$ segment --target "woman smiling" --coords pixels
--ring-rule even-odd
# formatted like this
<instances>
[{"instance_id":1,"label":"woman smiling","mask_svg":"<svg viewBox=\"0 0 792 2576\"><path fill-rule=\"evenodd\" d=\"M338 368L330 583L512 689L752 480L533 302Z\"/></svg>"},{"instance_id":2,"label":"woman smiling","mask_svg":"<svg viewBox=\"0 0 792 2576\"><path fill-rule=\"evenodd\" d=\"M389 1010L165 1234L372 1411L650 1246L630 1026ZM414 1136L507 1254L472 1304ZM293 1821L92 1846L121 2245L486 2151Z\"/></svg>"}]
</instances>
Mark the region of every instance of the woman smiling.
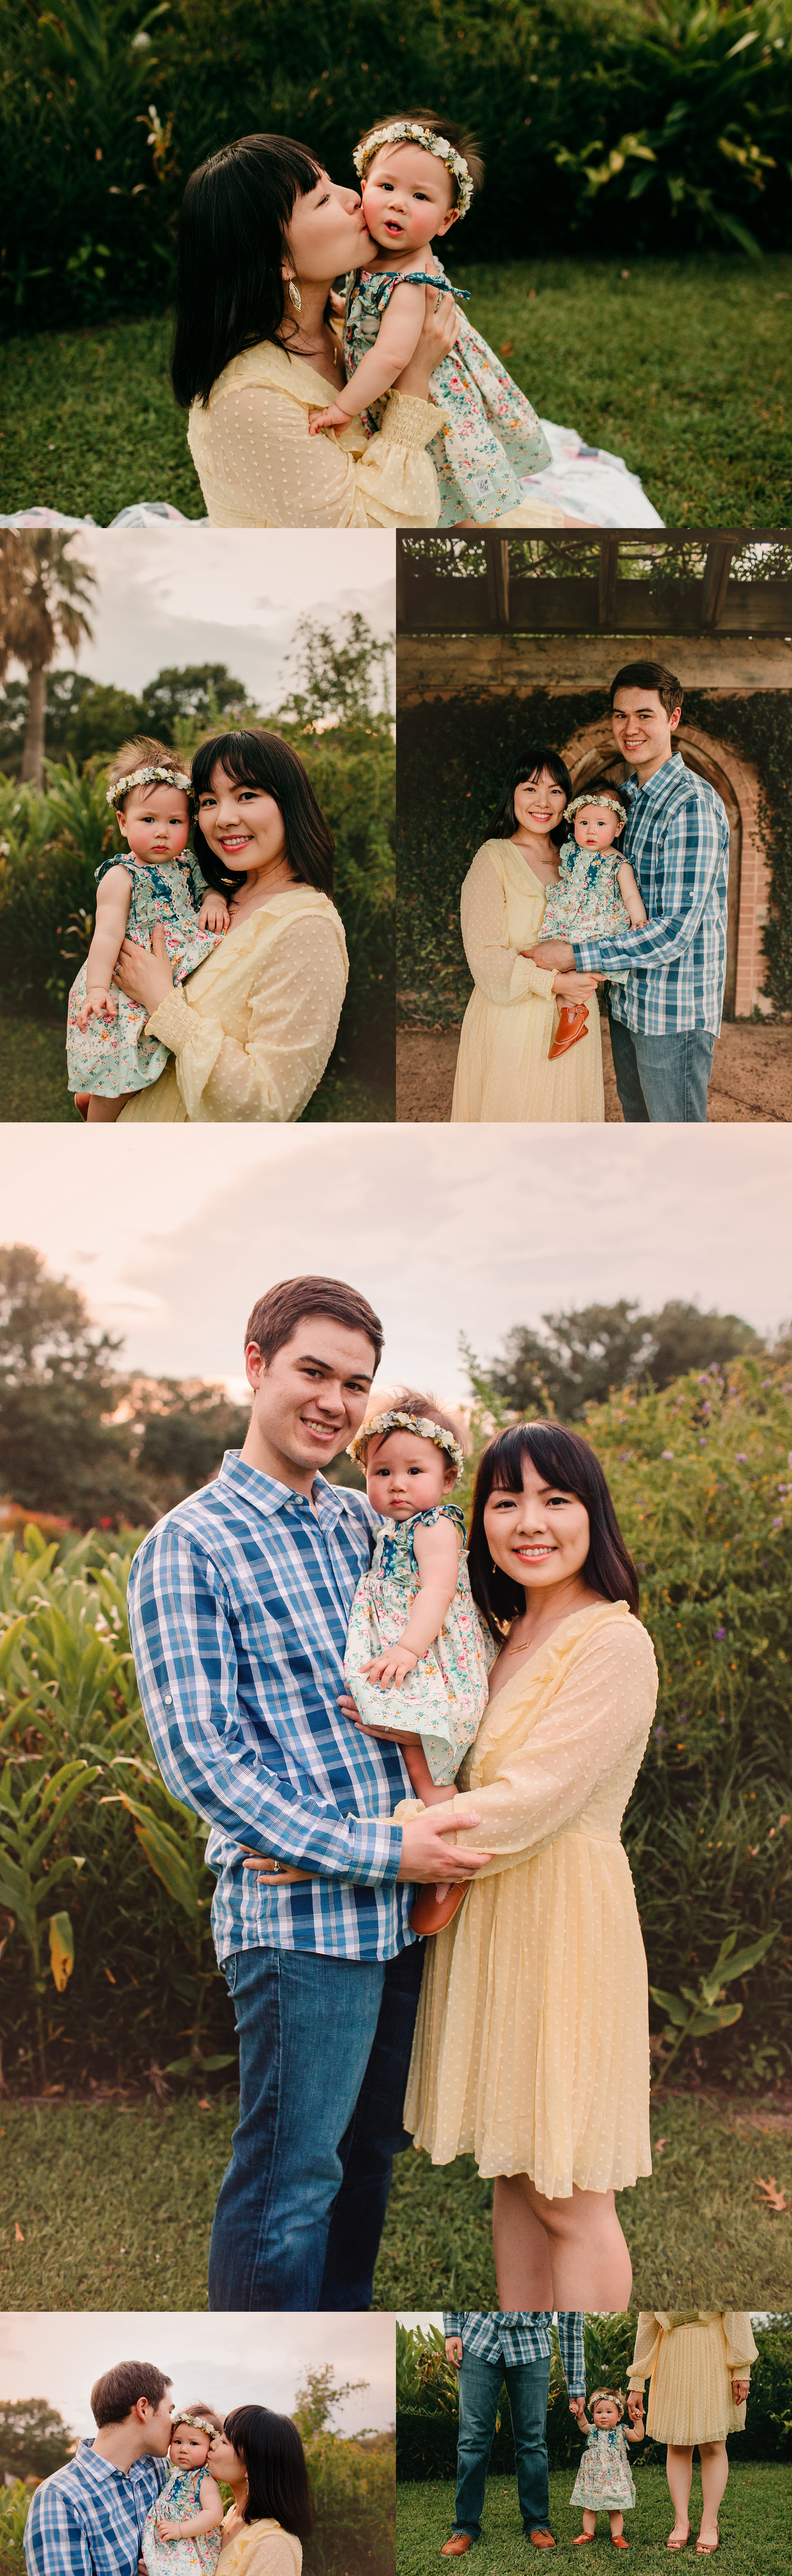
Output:
<instances>
[{"instance_id":1,"label":"woman smiling","mask_svg":"<svg viewBox=\"0 0 792 2576\"><path fill-rule=\"evenodd\" d=\"M549 747L528 744L510 765L487 839L475 855L461 891L461 933L475 987L462 1026L451 1117L453 1122L602 1122L605 1113L599 1013L592 1009L586 1034L568 1053L551 1060L549 1052L556 1023L555 1001L583 1001L596 992L597 977L542 967L529 953L540 938L548 887L559 883L564 811L573 789L565 762Z\"/></svg>"},{"instance_id":2,"label":"woman smiling","mask_svg":"<svg viewBox=\"0 0 792 2576\"><path fill-rule=\"evenodd\" d=\"M646 1965L629 1866L619 1828L645 1751L658 1689L653 1647L637 1616L638 1585L598 1459L583 1438L553 1423L531 1422L500 1432L483 1455L476 1483L469 1546L470 1588L498 1649L490 1674L489 1707L462 1770L453 1808L463 1849L469 1813L493 1856L475 1876L457 1914L428 1945L404 2122L438 2165L473 2151L482 2174L495 2177L493 2229L501 2309L627 2307L632 2270L613 2195L650 2172L648 1991Z\"/></svg>"},{"instance_id":3,"label":"woman smiling","mask_svg":"<svg viewBox=\"0 0 792 2576\"><path fill-rule=\"evenodd\" d=\"M199 803L194 852L207 884L225 895L231 922L223 942L176 991L162 933L155 933L152 953L125 939L113 976L122 991L148 1009L147 1030L173 1051L174 1064L122 1111L120 1122L293 1121L300 1117L323 1074L335 1041L349 971L343 926L332 901L333 840L300 759L277 735L256 729L218 736L200 748L192 763L192 787Z\"/></svg>"}]
</instances>

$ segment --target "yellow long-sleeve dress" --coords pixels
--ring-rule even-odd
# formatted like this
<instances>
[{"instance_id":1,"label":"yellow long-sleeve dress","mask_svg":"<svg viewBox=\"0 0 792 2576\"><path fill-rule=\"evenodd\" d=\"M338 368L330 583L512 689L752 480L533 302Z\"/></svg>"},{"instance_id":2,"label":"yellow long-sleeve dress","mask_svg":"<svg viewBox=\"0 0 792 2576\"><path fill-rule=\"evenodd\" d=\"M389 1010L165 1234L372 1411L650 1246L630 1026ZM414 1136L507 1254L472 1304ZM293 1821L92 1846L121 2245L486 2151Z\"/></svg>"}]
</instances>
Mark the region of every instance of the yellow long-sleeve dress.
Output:
<instances>
[{"instance_id":1,"label":"yellow long-sleeve dress","mask_svg":"<svg viewBox=\"0 0 792 2576\"><path fill-rule=\"evenodd\" d=\"M551 974L520 953L540 939L547 891L532 871L524 851L511 839L485 841L475 856L461 891L461 927L466 956L475 984L462 1027L451 1115L452 1122L602 1123L605 1115L600 1027L596 992L590 997L587 1034L562 1056L550 1062L549 1051L557 1021Z\"/></svg>"},{"instance_id":2,"label":"yellow long-sleeve dress","mask_svg":"<svg viewBox=\"0 0 792 2576\"><path fill-rule=\"evenodd\" d=\"M629 1864L620 1840L620 1822L643 1758L657 1695L657 1671L650 1637L623 1601L574 1613L495 1696L464 1765L453 1809L461 1829L472 1810L481 1822L457 1833L457 1843L493 1852L449 1925L428 1943L405 2109L405 2125L437 2164L472 2150L483 2176L528 2173L546 2198L570 2198L573 2186L596 2191L626 2187L650 2172L648 1991L646 1964Z\"/></svg>"},{"instance_id":3,"label":"yellow long-sleeve dress","mask_svg":"<svg viewBox=\"0 0 792 2576\"><path fill-rule=\"evenodd\" d=\"M629 2387L642 2389L647 2376L651 2381L645 2431L659 2440L685 2448L708 2441L724 2441L730 2432L745 2430L746 2401L734 2405L732 2379L750 2380L750 2365L758 2356L749 2316L740 2312L639 2312L634 2355L629 2374Z\"/></svg>"},{"instance_id":4,"label":"yellow long-sleeve dress","mask_svg":"<svg viewBox=\"0 0 792 2576\"><path fill-rule=\"evenodd\" d=\"M347 981L348 964L343 925L327 895L300 884L272 896L230 933L184 983L155 1007L146 1024L146 1033L162 1039L174 1057L155 1083L135 1095L120 1114L119 1123L291 1122L299 1118L320 1081L334 1045Z\"/></svg>"}]
</instances>

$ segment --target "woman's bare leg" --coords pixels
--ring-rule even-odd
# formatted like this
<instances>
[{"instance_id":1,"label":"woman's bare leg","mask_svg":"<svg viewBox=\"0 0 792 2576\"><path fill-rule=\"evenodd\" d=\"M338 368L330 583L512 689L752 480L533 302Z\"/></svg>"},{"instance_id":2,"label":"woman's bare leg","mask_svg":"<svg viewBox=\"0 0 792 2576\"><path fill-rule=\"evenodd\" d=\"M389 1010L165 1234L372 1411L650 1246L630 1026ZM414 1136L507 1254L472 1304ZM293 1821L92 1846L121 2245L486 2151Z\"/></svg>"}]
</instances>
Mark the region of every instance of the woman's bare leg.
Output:
<instances>
[{"instance_id":1,"label":"woman's bare leg","mask_svg":"<svg viewBox=\"0 0 792 2576\"><path fill-rule=\"evenodd\" d=\"M715 2546L717 2539L718 2512L728 2478L728 2457L725 2441L700 2443L702 2491L702 2516L699 2536L701 2540Z\"/></svg>"},{"instance_id":2,"label":"woman's bare leg","mask_svg":"<svg viewBox=\"0 0 792 2576\"><path fill-rule=\"evenodd\" d=\"M122 1109L135 1094L129 1092L111 1098L97 1095L90 1095L87 1114L87 1123L114 1123L118 1118Z\"/></svg>"},{"instance_id":3,"label":"woman's bare leg","mask_svg":"<svg viewBox=\"0 0 792 2576\"><path fill-rule=\"evenodd\" d=\"M689 2512L693 2454L692 2447L673 2446L669 2444L667 2448L666 2470L669 2489L675 2512L675 2519L670 2539L682 2541L686 2538L689 2527Z\"/></svg>"},{"instance_id":4,"label":"woman's bare leg","mask_svg":"<svg viewBox=\"0 0 792 2576\"><path fill-rule=\"evenodd\" d=\"M614 2192L594 2193L573 2188L572 2197L548 2202L526 2174L495 2180L493 2235L500 2305L503 2311L545 2305L563 2309L586 2308L603 2311L628 2308L633 2280L628 2248L616 2213Z\"/></svg>"}]
</instances>

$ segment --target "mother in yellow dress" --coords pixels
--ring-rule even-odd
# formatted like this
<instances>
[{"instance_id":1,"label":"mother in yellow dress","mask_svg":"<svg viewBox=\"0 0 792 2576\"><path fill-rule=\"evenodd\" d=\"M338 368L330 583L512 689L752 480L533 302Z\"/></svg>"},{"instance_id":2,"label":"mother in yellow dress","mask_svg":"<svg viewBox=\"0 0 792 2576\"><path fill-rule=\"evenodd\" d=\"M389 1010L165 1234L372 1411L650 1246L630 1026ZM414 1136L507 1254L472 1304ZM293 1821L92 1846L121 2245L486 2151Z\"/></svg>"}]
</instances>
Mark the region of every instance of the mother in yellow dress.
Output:
<instances>
[{"instance_id":1,"label":"mother in yellow dress","mask_svg":"<svg viewBox=\"0 0 792 2576\"><path fill-rule=\"evenodd\" d=\"M300 1117L322 1077L335 1042L349 972L343 925L332 901L334 841L302 762L287 743L260 728L218 736L200 747L192 761L192 782L199 808L193 846L206 882L226 897L231 922L223 940L182 985L175 987L162 931L155 932L153 953L125 939L114 973L114 983L148 1010L146 1030L171 1050L173 1060L151 1086L134 1094L117 1123L292 1122Z\"/></svg>"},{"instance_id":2,"label":"mother in yellow dress","mask_svg":"<svg viewBox=\"0 0 792 2576\"><path fill-rule=\"evenodd\" d=\"M500 2310L627 2308L633 2275L613 2195L651 2172L647 1970L630 1869L620 1838L620 1823L645 1752L656 1700L657 1674L652 1643L638 1616L638 1582L598 1459L584 1438L554 1423L530 1421L499 1432L483 1455L476 1481L469 1546L471 1588L495 1647L487 1712L459 1775L460 1791L437 1788L437 1799L454 1798L458 1844L488 1851L451 1919L428 1941L404 2121L436 2165L473 2152L482 2175L494 2177L493 2234Z\"/></svg>"},{"instance_id":3,"label":"mother in yellow dress","mask_svg":"<svg viewBox=\"0 0 792 2576\"><path fill-rule=\"evenodd\" d=\"M727 2435L744 2430L751 2362L759 2357L748 2314L697 2310L684 2312L639 2312L634 2355L630 2371L628 2408L632 2421L642 2420L644 2382L651 2380L646 2432L667 2445L666 2469L676 2518L666 2548L679 2552L687 2546L690 2530L689 2511L694 2446L698 2445L701 2463L702 2513L695 2554L714 2555L720 2544L718 2510L728 2481Z\"/></svg>"},{"instance_id":4,"label":"mother in yellow dress","mask_svg":"<svg viewBox=\"0 0 792 2576\"><path fill-rule=\"evenodd\" d=\"M509 767L488 836L473 859L461 892L461 927L466 956L475 984L462 1027L451 1115L452 1122L599 1123L605 1118L599 1013L591 1009L586 1034L558 1058L549 1059L557 1023L556 1001L586 1000L595 992L597 979L578 972L558 973L536 966L529 953L540 936L548 886L559 883L564 811L573 791L570 774L559 754L545 746L528 744Z\"/></svg>"},{"instance_id":5,"label":"mother in yellow dress","mask_svg":"<svg viewBox=\"0 0 792 2576\"><path fill-rule=\"evenodd\" d=\"M308 2471L300 2435L290 2418L252 2403L232 2410L210 2443L209 2464L212 2477L231 2488L233 2501L223 2520L219 2565L223 2576L301 2576L302 2546L313 2530L314 2515Z\"/></svg>"}]
</instances>

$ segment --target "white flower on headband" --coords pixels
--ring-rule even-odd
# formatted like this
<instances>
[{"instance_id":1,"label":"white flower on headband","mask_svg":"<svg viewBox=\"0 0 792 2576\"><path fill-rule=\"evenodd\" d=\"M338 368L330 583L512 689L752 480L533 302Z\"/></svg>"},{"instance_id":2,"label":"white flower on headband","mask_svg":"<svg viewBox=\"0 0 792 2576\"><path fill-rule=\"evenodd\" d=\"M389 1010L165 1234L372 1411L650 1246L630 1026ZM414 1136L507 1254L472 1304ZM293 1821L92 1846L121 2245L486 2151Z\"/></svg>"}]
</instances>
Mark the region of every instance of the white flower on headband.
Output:
<instances>
[{"instance_id":1,"label":"white flower on headband","mask_svg":"<svg viewBox=\"0 0 792 2576\"><path fill-rule=\"evenodd\" d=\"M170 2413L171 2426L175 2428L182 2423L203 2431L211 2437L215 2434L217 2429L216 2425L205 2416L193 2410L173 2407Z\"/></svg>"},{"instance_id":2,"label":"white flower on headband","mask_svg":"<svg viewBox=\"0 0 792 2576\"><path fill-rule=\"evenodd\" d=\"M189 775L163 766L147 766L138 769L117 781L106 793L106 801L116 809L125 794L134 787L151 783L165 783L193 797L192 781Z\"/></svg>"},{"instance_id":3,"label":"white flower on headband","mask_svg":"<svg viewBox=\"0 0 792 2576\"><path fill-rule=\"evenodd\" d=\"M358 176L362 178L369 163L384 144L413 140L423 149L443 161L457 183L457 202L455 211L460 218L468 211L473 197L473 184L467 164L446 138L434 134L417 122L403 121L375 130L353 151L353 161Z\"/></svg>"},{"instance_id":4,"label":"white flower on headband","mask_svg":"<svg viewBox=\"0 0 792 2576\"><path fill-rule=\"evenodd\" d=\"M585 806L597 805L604 806L617 813L623 827L627 825L627 811L619 800L607 794L601 794L590 791L579 795L566 806L564 817L565 821L571 821L577 810Z\"/></svg>"},{"instance_id":5,"label":"white flower on headband","mask_svg":"<svg viewBox=\"0 0 792 2576\"><path fill-rule=\"evenodd\" d=\"M368 1441L394 1428L404 1428L423 1438L429 1439L448 1454L457 1474L461 1472L464 1462L464 1451L450 1430L436 1423L429 1417L417 1417L402 1410L392 1409L366 1420L353 1441L349 1445L347 1453L360 1464L364 1458Z\"/></svg>"}]
</instances>

